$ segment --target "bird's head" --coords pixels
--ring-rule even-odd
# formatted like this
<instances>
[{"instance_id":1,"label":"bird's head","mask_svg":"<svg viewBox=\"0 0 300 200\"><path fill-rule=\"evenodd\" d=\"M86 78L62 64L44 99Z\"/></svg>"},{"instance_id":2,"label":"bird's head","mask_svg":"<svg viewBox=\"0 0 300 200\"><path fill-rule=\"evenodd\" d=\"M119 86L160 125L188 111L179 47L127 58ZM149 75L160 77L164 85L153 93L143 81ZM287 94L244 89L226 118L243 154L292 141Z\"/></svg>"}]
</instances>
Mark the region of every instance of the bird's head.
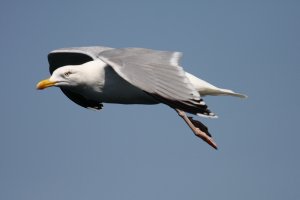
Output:
<instances>
[{"instance_id":1,"label":"bird's head","mask_svg":"<svg viewBox=\"0 0 300 200\"><path fill-rule=\"evenodd\" d=\"M59 68L54 71L49 79L46 79L39 82L36 87L41 90L42 89L43 89L54 86L59 87L66 88L75 87L79 85L80 85L81 81L82 72L77 67L73 66L64 66Z\"/></svg>"}]
</instances>

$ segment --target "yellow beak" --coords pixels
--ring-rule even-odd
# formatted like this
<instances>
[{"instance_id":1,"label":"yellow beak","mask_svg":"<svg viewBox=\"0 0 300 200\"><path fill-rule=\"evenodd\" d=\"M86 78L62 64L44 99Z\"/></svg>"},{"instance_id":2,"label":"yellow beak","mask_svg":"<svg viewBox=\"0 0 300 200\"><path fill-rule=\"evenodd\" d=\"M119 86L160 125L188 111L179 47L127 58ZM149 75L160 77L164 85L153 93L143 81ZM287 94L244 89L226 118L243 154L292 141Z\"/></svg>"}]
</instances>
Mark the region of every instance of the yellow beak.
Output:
<instances>
[{"instance_id":1,"label":"yellow beak","mask_svg":"<svg viewBox=\"0 0 300 200\"><path fill-rule=\"evenodd\" d=\"M46 79L41 81L37 84L36 88L40 90L43 89L53 86L57 83L55 82L53 82L48 79Z\"/></svg>"}]
</instances>

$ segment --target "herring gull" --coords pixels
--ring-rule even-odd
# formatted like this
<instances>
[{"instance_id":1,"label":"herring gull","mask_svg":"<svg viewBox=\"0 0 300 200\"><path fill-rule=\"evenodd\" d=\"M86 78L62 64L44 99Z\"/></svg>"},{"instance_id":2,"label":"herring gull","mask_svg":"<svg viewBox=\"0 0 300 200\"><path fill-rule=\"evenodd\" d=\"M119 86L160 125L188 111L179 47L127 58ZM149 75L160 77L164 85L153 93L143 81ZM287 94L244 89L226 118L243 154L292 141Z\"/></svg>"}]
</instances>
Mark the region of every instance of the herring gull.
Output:
<instances>
[{"instance_id":1,"label":"herring gull","mask_svg":"<svg viewBox=\"0 0 300 200\"><path fill-rule=\"evenodd\" d=\"M59 87L66 96L74 102L83 107L99 110L103 107L103 103L134 104L154 104L163 103L174 109L183 119L195 134L214 148L218 148L204 124L186 115L186 112L192 114L212 118L218 117L214 113L210 111L202 98L207 95L227 95L245 98L246 95L236 93L231 90L219 88L183 70L179 63L182 53L178 52L161 51L142 48L114 48L98 46L84 47L64 48L52 51L48 54L49 67L51 78L40 81L37 85L37 89L44 89L53 86Z\"/></svg>"}]
</instances>

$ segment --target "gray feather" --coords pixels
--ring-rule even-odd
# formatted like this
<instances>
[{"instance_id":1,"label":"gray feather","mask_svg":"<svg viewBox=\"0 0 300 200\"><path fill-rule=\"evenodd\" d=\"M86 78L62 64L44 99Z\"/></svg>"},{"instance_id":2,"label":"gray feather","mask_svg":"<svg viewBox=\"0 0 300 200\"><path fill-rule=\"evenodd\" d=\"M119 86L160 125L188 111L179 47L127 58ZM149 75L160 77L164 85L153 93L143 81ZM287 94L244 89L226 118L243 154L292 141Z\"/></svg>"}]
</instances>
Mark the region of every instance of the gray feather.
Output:
<instances>
[{"instance_id":1,"label":"gray feather","mask_svg":"<svg viewBox=\"0 0 300 200\"><path fill-rule=\"evenodd\" d=\"M178 63L182 54L178 52L161 51L138 48L126 48L122 49L113 49L104 51L99 54L98 57L109 65L124 79L133 85L143 90L148 93L158 95L166 99L182 101L199 100L200 96L199 94L192 85L186 76L184 71Z\"/></svg>"}]
</instances>

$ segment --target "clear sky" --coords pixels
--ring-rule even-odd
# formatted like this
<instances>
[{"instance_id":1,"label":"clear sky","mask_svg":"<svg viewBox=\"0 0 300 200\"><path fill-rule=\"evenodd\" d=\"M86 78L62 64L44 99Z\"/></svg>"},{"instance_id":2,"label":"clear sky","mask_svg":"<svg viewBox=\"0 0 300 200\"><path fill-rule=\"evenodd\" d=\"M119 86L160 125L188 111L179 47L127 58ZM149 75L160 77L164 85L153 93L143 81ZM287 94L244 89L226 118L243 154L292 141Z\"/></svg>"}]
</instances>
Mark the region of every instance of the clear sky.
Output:
<instances>
[{"instance_id":1,"label":"clear sky","mask_svg":"<svg viewBox=\"0 0 300 200\"><path fill-rule=\"evenodd\" d=\"M161 1L100 1L15 1L1 0L0 5L0 75L1 90L0 163L0 200L43 200L120 199L137 200L170 199L174 200L225 199L240 200L267 199L271 200L300 199L299 121L300 29L300 1ZM182 64L186 70L218 86L245 93L250 97L246 100L230 97L207 97L206 102L212 111L220 115L218 119L201 119L209 128L219 146L217 152L195 136L174 111L165 105L147 106L136 105L130 106L104 104L104 110L96 112L81 108L65 97L58 88L53 88L43 91L36 91L35 86L38 81L49 76L47 57L48 52L60 47L100 45L114 47L141 47L184 52Z\"/></svg>"}]
</instances>

